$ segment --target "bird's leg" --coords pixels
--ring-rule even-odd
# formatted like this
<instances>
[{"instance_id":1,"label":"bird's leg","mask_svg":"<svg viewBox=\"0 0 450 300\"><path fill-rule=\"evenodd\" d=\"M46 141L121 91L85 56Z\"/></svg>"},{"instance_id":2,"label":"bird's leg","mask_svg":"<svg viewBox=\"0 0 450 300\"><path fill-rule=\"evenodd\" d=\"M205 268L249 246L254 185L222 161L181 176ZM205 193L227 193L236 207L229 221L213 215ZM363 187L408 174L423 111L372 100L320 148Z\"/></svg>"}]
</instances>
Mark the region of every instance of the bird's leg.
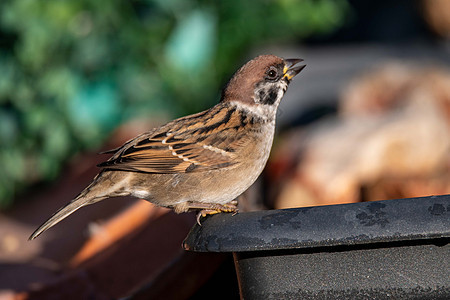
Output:
<instances>
[{"instance_id":1,"label":"bird's leg","mask_svg":"<svg viewBox=\"0 0 450 300\"><path fill-rule=\"evenodd\" d=\"M189 202L189 209L198 209L202 210L197 214L197 222L200 226L201 225L200 220L201 217L206 217L207 215L211 215L224 212L233 213L238 213L237 202L238 201L234 200L226 204L209 203L195 202Z\"/></svg>"}]
</instances>

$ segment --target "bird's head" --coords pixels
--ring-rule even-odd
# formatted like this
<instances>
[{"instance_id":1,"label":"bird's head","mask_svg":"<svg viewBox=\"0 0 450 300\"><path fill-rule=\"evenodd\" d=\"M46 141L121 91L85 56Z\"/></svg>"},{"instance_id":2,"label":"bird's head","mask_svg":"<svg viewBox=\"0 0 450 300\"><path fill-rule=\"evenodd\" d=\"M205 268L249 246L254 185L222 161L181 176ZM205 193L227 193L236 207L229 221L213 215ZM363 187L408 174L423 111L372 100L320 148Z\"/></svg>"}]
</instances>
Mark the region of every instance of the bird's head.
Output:
<instances>
[{"instance_id":1,"label":"bird's head","mask_svg":"<svg viewBox=\"0 0 450 300\"><path fill-rule=\"evenodd\" d=\"M235 73L222 92L222 97L221 101L235 101L248 105L260 107L270 111L276 110L290 82L306 65L296 65L304 59L285 59L272 55L261 55L248 62Z\"/></svg>"}]
</instances>

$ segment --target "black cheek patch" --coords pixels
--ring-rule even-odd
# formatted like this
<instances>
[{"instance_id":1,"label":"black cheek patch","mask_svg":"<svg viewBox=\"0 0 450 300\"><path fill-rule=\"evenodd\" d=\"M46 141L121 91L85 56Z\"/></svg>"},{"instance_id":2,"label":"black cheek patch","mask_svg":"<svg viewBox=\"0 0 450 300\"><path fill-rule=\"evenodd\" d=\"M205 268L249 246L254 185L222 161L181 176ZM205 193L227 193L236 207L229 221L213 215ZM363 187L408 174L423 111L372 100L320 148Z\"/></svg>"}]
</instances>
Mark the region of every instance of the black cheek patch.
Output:
<instances>
[{"instance_id":1,"label":"black cheek patch","mask_svg":"<svg viewBox=\"0 0 450 300\"><path fill-rule=\"evenodd\" d=\"M270 105L274 104L277 99L278 95L278 90L275 88L270 88L269 90L265 91L261 91L259 92L260 100L261 103Z\"/></svg>"},{"instance_id":2,"label":"black cheek patch","mask_svg":"<svg viewBox=\"0 0 450 300\"><path fill-rule=\"evenodd\" d=\"M263 102L264 98L265 100L266 95L266 91L265 90L261 90L258 92L258 96L260 100L259 102Z\"/></svg>"}]
</instances>

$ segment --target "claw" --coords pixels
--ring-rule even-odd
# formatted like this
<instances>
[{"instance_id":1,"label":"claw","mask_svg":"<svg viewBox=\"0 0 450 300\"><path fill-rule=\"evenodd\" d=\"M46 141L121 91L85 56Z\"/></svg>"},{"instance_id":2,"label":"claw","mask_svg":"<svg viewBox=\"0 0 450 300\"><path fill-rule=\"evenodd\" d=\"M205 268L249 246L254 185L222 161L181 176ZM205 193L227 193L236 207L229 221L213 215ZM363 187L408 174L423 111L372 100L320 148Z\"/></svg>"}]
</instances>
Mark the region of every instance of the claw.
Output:
<instances>
[{"instance_id":1,"label":"claw","mask_svg":"<svg viewBox=\"0 0 450 300\"><path fill-rule=\"evenodd\" d=\"M202 225L200 221L201 217L206 217L207 215L211 215L220 213L225 212L229 213L233 213L233 216L237 214L238 210L236 206L237 202L238 201L233 201L227 204L221 205L220 206L213 209L204 209L199 212L196 217L197 222L201 227Z\"/></svg>"},{"instance_id":2,"label":"claw","mask_svg":"<svg viewBox=\"0 0 450 300\"><path fill-rule=\"evenodd\" d=\"M201 210L198 214L197 212L196 220L198 225L201 226L202 226L201 221L200 223L200 219L203 215Z\"/></svg>"}]
</instances>

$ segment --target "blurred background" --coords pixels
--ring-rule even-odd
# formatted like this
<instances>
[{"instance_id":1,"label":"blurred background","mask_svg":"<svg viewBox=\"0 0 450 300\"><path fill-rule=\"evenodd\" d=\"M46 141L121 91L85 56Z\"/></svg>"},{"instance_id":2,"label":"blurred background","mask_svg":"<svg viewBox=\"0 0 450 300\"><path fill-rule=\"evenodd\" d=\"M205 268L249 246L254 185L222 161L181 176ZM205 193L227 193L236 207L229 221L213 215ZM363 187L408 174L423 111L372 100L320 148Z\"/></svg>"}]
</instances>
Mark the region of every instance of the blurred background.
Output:
<instances>
[{"instance_id":1,"label":"blurred background","mask_svg":"<svg viewBox=\"0 0 450 300\"><path fill-rule=\"evenodd\" d=\"M109 158L96 153L119 145L138 134L174 118L209 108L219 100L220 90L237 68L256 55L273 54L287 58L302 57L308 66L292 83L279 109L277 137L267 169L240 204L242 211L368 201L450 193L450 2L444 0L400 1L351 0L195 1L170 0L50 1L8 0L0 2L0 195L0 299L45 299L49 297L108 299L134 294L143 298L203 299L224 285L231 287L222 295L227 299L239 298L230 257L220 255L200 256L183 252L180 245L195 220L192 214L177 215L144 202L130 199L112 199L81 210L33 242L26 241L30 233L58 208L76 196L99 170L94 165Z\"/></svg>"}]
</instances>

